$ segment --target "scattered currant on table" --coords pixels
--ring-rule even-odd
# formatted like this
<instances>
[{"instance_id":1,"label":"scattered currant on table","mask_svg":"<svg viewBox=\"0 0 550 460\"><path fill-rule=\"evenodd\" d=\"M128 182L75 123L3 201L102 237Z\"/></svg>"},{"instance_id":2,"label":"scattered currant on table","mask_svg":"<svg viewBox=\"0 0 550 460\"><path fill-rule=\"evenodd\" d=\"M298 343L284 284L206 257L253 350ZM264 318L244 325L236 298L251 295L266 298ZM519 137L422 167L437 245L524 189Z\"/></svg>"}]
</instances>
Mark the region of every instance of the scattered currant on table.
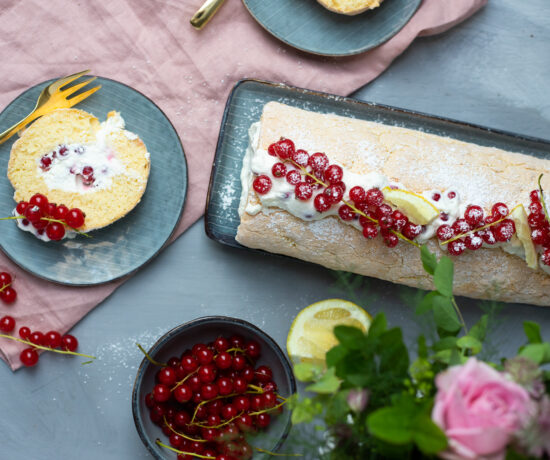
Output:
<instances>
[{"instance_id":1,"label":"scattered currant on table","mask_svg":"<svg viewBox=\"0 0 550 460\"><path fill-rule=\"evenodd\" d=\"M161 367L156 373L156 384L144 398L151 421L161 427L168 440L167 444L157 440L157 444L178 453L178 459L206 458L216 460L251 459L253 450L245 438L246 434L265 429L271 424L271 416L280 412L287 399L277 394L277 386L273 379L273 372L269 366L255 364L261 356L261 345L255 340L246 340L237 334L231 337L220 336L210 344L197 343L189 350L185 350L180 357L174 356L165 364L156 362L140 347L150 362Z\"/></svg>"},{"instance_id":2,"label":"scattered currant on table","mask_svg":"<svg viewBox=\"0 0 550 460\"><path fill-rule=\"evenodd\" d=\"M12 286L13 281L13 277L9 273L5 272L0 272L0 298L3 302L7 304L11 304L15 301L17 297L17 293Z\"/></svg>"},{"instance_id":3,"label":"scattered currant on table","mask_svg":"<svg viewBox=\"0 0 550 460\"><path fill-rule=\"evenodd\" d=\"M39 235L46 234L49 239L54 241L58 241L64 238L67 228L82 233L77 230L85 224L85 214L78 208L74 208L70 209L63 204L59 204L51 203L45 195L38 193L31 197L28 202L24 201L19 202L16 207L16 216L4 218L0 220L15 219L20 219L23 226L30 226L34 227Z\"/></svg>"}]
</instances>

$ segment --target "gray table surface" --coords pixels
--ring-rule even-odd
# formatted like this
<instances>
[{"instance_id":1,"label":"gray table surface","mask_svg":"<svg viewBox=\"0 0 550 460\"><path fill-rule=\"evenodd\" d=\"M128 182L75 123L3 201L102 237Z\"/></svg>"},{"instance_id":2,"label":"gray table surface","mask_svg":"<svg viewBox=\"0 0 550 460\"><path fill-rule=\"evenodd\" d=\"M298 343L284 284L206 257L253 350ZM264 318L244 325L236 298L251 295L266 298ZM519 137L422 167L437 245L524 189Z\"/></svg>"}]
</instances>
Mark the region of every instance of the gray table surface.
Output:
<instances>
[{"instance_id":1,"label":"gray table surface","mask_svg":"<svg viewBox=\"0 0 550 460\"><path fill-rule=\"evenodd\" d=\"M130 407L130 394L136 371L142 357L134 343L150 346L163 332L187 320L210 314L227 314L252 321L284 345L291 320L300 309L317 300L343 294L333 292L334 275L323 268L223 247L206 238L201 220L155 260L124 285L75 327L74 332L80 341L82 350L100 358L93 365L81 366L81 360L46 353L37 367L13 373L4 364L0 365L0 459L129 459L150 458L135 430ZM378 79L355 94L357 98L462 120L550 140L550 11L547 0L520 2L513 0L491 0L488 6L473 18L443 35L418 40ZM505 308L501 320L493 329L491 344L504 354L511 353L522 342L521 321L527 319L540 321L546 339L550 339L550 309L511 306ZM364 294L370 312L385 311L391 324L403 326L409 338L419 329L410 310L400 299L399 291L390 283L371 281ZM480 314L473 302L461 299L468 321L472 322Z\"/></svg>"}]
</instances>

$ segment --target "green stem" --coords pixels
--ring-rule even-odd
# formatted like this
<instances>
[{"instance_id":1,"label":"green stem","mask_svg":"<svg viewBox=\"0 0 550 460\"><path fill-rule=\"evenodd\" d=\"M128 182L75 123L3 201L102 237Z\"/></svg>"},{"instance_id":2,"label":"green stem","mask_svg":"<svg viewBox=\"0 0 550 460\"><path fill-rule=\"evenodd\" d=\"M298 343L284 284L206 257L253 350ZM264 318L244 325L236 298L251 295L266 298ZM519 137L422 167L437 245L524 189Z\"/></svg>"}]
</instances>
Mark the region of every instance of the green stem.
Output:
<instances>
[{"instance_id":1,"label":"green stem","mask_svg":"<svg viewBox=\"0 0 550 460\"><path fill-rule=\"evenodd\" d=\"M275 453L261 448L255 447L255 451L256 450L261 453L265 453L271 456L290 457L301 457L304 455L302 454L293 454Z\"/></svg>"},{"instance_id":2,"label":"green stem","mask_svg":"<svg viewBox=\"0 0 550 460\"><path fill-rule=\"evenodd\" d=\"M62 354L66 354L84 357L89 358L93 360L98 359L94 356L66 350L60 350L35 344L29 341L25 340L9 335L4 334L0 334L0 338L1 337L17 341L28 345L34 348L43 350Z\"/></svg>"},{"instance_id":3,"label":"green stem","mask_svg":"<svg viewBox=\"0 0 550 460\"><path fill-rule=\"evenodd\" d=\"M142 346L138 343L136 343L137 346L140 350L145 356L148 360L150 362L155 365L162 367L166 367L168 365L164 363L161 363L153 359Z\"/></svg>"},{"instance_id":4,"label":"green stem","mask_svg":"<svg viewBox=\"0 0 550 460\"><path fill-rule=\"evenodd\" d=\"M467 336L468 332L468 329L465 322L460 310L457 304L454 296L452 296L451 299L453 306L458 315L462 325Z\"/></svg>"},{"instance_id":5,"label":"green stem","mask_svg":"<svg viewBox=\"0 0 550 460\"><path fill-rule=\"evenodd\" d=\"M199 439L190 437L183 433L181 433L173 429L171 425L169 424L168 423L165 416L163 416L163 420L164 420L166 426L174 433L186 439L191 441L202 442L207 442L206 440L201 438Z\"/></svg>"},{"instance_id":6,"label":"green stem","mask_svg":"<svg viewBox=\"0 0 550 460\"><path fill-rule=\"evenodd\" d=\"M49 218L45 217L41 217L40 221L41 220L44 220L50 222L54 222L59 223L65 226L81 235L82 235L88 238L93 238L92 236L86 233L82 232L75 228L71 227L64 222L64 221L57 219ZM22 215L17 215L19 216L2 217L0 220L13 220L26 219L26 217Z\"/></svg>"}]
</instances>

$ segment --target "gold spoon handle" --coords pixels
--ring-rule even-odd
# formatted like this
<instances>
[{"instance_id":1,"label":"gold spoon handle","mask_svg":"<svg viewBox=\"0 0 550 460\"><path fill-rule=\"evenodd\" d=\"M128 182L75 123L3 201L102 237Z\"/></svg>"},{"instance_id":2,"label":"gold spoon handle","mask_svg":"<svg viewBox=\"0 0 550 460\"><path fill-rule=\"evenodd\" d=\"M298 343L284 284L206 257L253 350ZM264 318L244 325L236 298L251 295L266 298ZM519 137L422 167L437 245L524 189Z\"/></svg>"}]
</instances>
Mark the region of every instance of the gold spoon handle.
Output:
<instances>
[{"instance_id":1,"label":"gold spoon handle","mask_svg":"<svg viewBox=\"0 0 550 460\"><path fill-rule=\"evenodd\" d=\"M193 16L190 21L193 27L200 30L213 16L221 6L225 0L206 0L202 6Z\"/></svg>"}]
</instances>

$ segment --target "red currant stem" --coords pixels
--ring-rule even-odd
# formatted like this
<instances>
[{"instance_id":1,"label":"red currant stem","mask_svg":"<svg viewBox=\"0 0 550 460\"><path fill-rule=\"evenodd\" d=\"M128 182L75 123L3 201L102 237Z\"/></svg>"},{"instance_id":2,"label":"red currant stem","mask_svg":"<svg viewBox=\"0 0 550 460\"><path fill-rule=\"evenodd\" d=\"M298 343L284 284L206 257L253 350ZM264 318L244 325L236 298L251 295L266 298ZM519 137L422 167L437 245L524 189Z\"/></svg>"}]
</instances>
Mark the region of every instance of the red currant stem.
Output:
<instances>
[{"instance_id":1,"label":"red currant stem","mask_svg":"<svg viewBox=\"0 0 550 460\"><path fill-rule=\"evenodd\" d=\"M231 348L225 351L228 353L233 352L235 352L245 353L245 350L238 348Z\"/></svg>"},{"instance_id":2,"label":"red currant stem","mask_svg":"<svg viewBox=\"0 0 550 460\"><path fill-rule=\"evenodd\" d=\"M538 181L540 195L541 201L544 211L546 219L550 225L550 217L547 210L546 204L544 199L544 195L541 183L541 180L543 176L543 174L540 174Z\"/></svg>"},{"instance_id":3,"label":"red currant stem","mask_svg":"<svg viewBox=\"0 0 550 460\"><path fill-rule=\"evenodd\" d=\"M10 284L3 285L0 289L0 292L4 291L6 288L10 287L12 283L8 283Z\"/></svg>"},{"instance_id":4,"label":"red currant stem","mask_svg":"<svg viewBox=\"0 0 550 460\"><path fill-rule=\"evenodd\" d=\"M165 416L163 416L164 421L166 426L174 433L186 439L191 441L202 442L208 442L204 439L200 438L198 439L190 437L183 433L181 433L172 428L173 427L169 424L168 423Z\"/></svg>"},{"instance_id":5,"label":"red currant stem","mask_svg":"<svg viewBox=\"0 0 550 460\"><path fill-rule=\"evenodd\" d=\"M296 454L286 453L288 454L282 453L275 453L261 448L255 447L254 448L254 449L261 453L265 453L271 456L290 457L301 457L304 455L302 454Z\"/></svg>"},{"instance_id":6,"label":"red currant stem","mask_svg":"<svg viewBox=\"0 0 550 460\"><path fill-rule=\"evenodd\" d=\"M456 311L466 335L468 334L468 329L466 325L465 321L457 304L454 296L452 296L451 299L454 309L455 307L455 311Z\"/></svg>"},{"instance_id":7,"label":"red currant stem","mask_svg":"<svg viewBox=\"0 0 550 460\"><path fill-rule=\"evenodd\" d=\"M159 439L156 439L156 444L179 454L187 455L196 457L201 459L214 460L215 460L215 457L202 455L191 452L187 452L179 450L167 445L162 443Z\"/></svg>"},{"instance_id":8,"label":"red currant stem","mask_svg":"<svg viewBox=\"0 0 550 460\"><path fill-rule=\"evenodd\" d=\"M517 205L505 216L498 220L492 223L483 226L458 235L448 240L444 241L439 244L444 245L474 233L478 232L495 225L507 219L515 209L516 209L521 205Z\"/></svg>"},{"instance_id":9,"label":"red currant stem","mask_svg":"<svg viewBox=\"0 0 550 460\"><path fill-rule=\"evenodd\" d=\"M172 391L173 391L181 385L190 377L196 373L198 372L198 367L196 370L190 373L181 380L177 382L171 390Z\"/></svg>"},{"instance_id":10,"label":"red currant stem","mask_svg":"<svg viewBox=\"0 0 550 460\"><path fill-rule=\"evenodd\" d=\"M270 408L269 408L254 412L251 412L247 415L254 416L252 415L257 415L275 410L283 406L286 402L287 401L283 401L283 402L276 405Z\"/></svg>"},{"instance_id":11,"label":"red currant stem","mask_svg":"<svg viewBox=\"0 0 550 460\"><path fill-rule=\"evenodd\" d=\"M283 400L281 401L287 402L287 398L284 397L277 393L274 393L277 398Z\"/></svg>"},{"instance_id":12,"label":"red currant stem","mask_svg":"<svg viewBox=\"0 0 550 460\"><path fill-rule=\"evenodd\" d=\"M22 339L9 335L4 334L0 334L0 338L1 337L17 341L28 345L34 348L40 349L42 350L49 351L62 354L67 354L84 357L89 358L93 360L98 359L94 356L85 354L66 350L60 350L35 344L29 341Z\"/></svg>"},{"instance_id":13,"label":"red currant stem","mask_svg":"<svg viewBox=\"0 0 550 460\"><path fill-rule=\"evenodd\" d=\"M292 164L297 167L306 175L313 179L319 184L326 188L329 186L319 179L314 175L310 173L303 167L297 163L290 159L289 160ZM358 209L353 205L351 203L341 199L341 203L342 202L349 207L354 211L364 217L368 219L373 223L378 224L378 220L372 218L363 212ZM389 231L394 234L399 238L406 242L410 243L420 249L421 247L419 244L407 238L400 233L393 230Z\"/></svg>"},{"instance_id":14,"label":"red currant stem","mask_svg":"<svg viewBox=\"0 0 550 460\"><path fill-rule=\"evenodd\" d=\"M57 219L43 217L39 220L44 220L50 222L54 222L59 223L78 233L79 234L84 236L88 238L93 238L92 236L86 233L79 231L79 230L68 225L64 221Z\"/></svg>"},{"instance_id":15,"label":"red currant stem","mask_svg":"<svg viewBox=\"0 0 550 460\"><path fill-rule=\"evenodd\" d=\"M218 425L212 426L202 423L192 423L192 425L195 425L200 427L209 428L213 428L218 429L229 424L240 417L245 412L240 412L239 414L225 421Z\"/></svg>"},{"instance_id":16,"label":"red currant stem","mask_svg":"<svg viewBox=\"0 0 550 460\"><path fill-rule=\"evenodd\" d=\"M26 217L22 215L20 215L16 216L4 217L0 218L0 220L12 220L25 219Z\"/></svg>"},{"instance_id":17,"label":"red currant stem","mask_svg":"<svg viewBox=\"0 0 550 460\"><path fill-rule=\"evenodd\" d=\"M142 346L138 343L136 343L136 345L143 354L144 354L148 361L155 365L162 367L167 367L167 364L161 363L153 359Z\"/></svg>"},{"instance_id":18,"label":"red currant stem","mask_svg":"<svg viewBox=\"0 0 550 460\"><path fill-rule=\"evenodd\" d=\"M196 408L191 419L190 424L193 424L194 421L199 407L205 404L215 400L234 397L239 395L239 393L230 393L232 394L224 395L220 395L216 397L209 400L205 400L198 403ZM252 391L246 391L245 394L259 394L264 392L262 391L263 392Z\"/></svg>"},{"instance_id":19,"label":"red currant stem","mask_svg":"<svg viewBox=\"0 0 550 460\"><path fill-rule=\"evenodd\" d=\"M264 389L258 386L252 384L248 384L248 388L255 390L258 392L262 394L264 393Z\"/></svg>"}]
</instances>

